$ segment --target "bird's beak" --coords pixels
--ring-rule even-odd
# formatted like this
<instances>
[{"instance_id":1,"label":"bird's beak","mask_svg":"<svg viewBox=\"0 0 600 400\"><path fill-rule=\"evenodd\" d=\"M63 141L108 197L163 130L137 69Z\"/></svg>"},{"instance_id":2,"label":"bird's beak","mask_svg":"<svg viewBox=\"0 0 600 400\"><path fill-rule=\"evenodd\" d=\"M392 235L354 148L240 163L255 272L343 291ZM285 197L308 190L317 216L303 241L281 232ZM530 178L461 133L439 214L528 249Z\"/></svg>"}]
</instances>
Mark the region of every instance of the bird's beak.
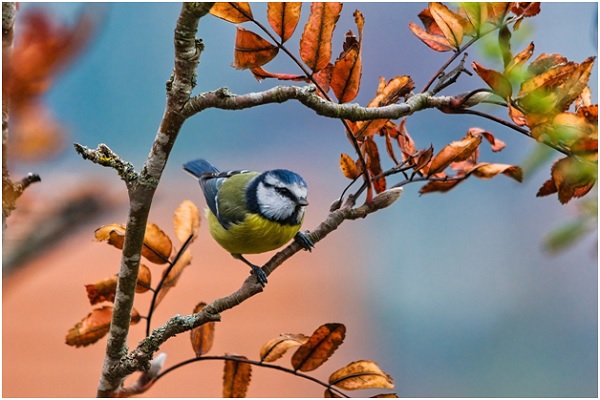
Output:
<instances>
[{"instance_id":1,"label":"bird's beak","mask_svg":"<svg viewBox=\"0 0 600 400\"><path fill-rule=\"evenodd\" d=\"M307 206L309 204L307 200L308 199L303 198L299 198L301 199L298 199L297 204L301 206Z\"/></svg>"}]
</instances>

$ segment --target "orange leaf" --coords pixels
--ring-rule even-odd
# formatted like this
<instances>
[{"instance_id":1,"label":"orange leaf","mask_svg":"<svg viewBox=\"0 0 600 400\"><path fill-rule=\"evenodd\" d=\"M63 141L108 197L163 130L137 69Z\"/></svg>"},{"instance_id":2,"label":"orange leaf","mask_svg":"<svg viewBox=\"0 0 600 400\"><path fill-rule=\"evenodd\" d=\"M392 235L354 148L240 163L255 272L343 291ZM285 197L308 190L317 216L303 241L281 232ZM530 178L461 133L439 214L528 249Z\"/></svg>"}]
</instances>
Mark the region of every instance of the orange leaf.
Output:
<instances>
[{"instance_id":1,"label":"orange leaf","mask_svg":"<svg viewBox=\"0 0 600 400\"><path fill-rule=\"evenodd\" d=\"M96 282L93 284L89 284L85 285L87 293L87 295L91 305L106 301L113 302L114 300L118 278L117 274ZM138 275L138 281L136 287L136 293L143 293L150 289L151 281L151 273L148 267L143 264L140 264Z\"/></svg>"},{"instance_id":2,"label":"orange leaf","mask_svg":"<svg viewBox=\"0 0 600 400\"><path fill-rule=\"evenodd\" d=\"M376 142L370 137L367 137L364 144L367 157L366 161L368 170L370 171L372 177L378 176L383 172L381 166L379 153ZM380 193L386 190L386 182L385 177L380 177L372 182L375 189L376 193Z\"/></svg>"},{"instance_id":3,"label":"orange leaf","mask_svg":"<svg viewBox=\"0 0 600 400\"><path fill-rule=\"evenodd\" d=\"M210 321L204 324L191 330L191 339L192 347L197 357L199 357L207 353L211 348L213 344L215 327L215 322ZM206 303L202 302L194 307L193 313L197 313L201 311L206 305Z\"/></svg>"},{"instance_id":4,"label":"orange leaf","mask_svg":"<svg viewBox=\"0 0 600 400\"><path fill-rule=\"evenodd\" d=\"M286 42L291 37L295 30L300 17L302 4L301 2L269 2L267 5L267 17L270 25L278 36L282 39L282 43Z\"/></svg>"},{"instance_id":5,"label":"orange leaf","mask_svg":"<svg viewBox=\"0 0 600 400\"><path fill-rule=\"evenodd\" d=\"M528 47L519 53L515 56L513 58L506 66L504 71L504 75L507 76L516 69L522 67L524 63L528 61L533 54L534 50L534 44L532 41L528 46Z\"/></svg>"},{"instance_id":6,"label":"orange leaf","mask_svg":"<svg viewBox=\"0 0 600 400\"><path fill-rule=\"evenodd\" d=\"M313 333L306 343L301 346L294 354L291 361L293 368L304 372L311 371L322 365L335 351L344 340L346 328L343 324L335 323L329 323L321 326Z\"/></svg>"},{"instance_id":7,"label":"orange leaf","mask_svg":"<svg viewBox=\"0 0 600 400\"><path fill-rule=\"evenodd\" d=\"M468 134L474 136L480 135L484 138L490 143L492 151L496 152L500 151L506 147L505 143L499 139L495 138L493 134L480 128L473 127L468 130Z\"/></svg>"},{"instance_id":8,"label":"orange leaf","mask_svg":"<svg viewBox=\"0 0 600 400\"><path fill-rule=\"evenodd\" d=\"M459 48L462 42L464 33L463 28L465 24L464 18L458 14L453 12L440 2L429 2L429 10L433 18L446 39L451 46L457 49Z\"/></svg>"},{"instance_id":9,"label":"orange leaf","mask_svg":"<svg viewBox=\"0 0 600 400\"><path fill-rule=\"evenodd\" d=\"M333 64L329 63L325 68L313 74L313 78L318 86L320 88L326 93L328 93L330 89L330 85L332 77L333 68ZM317 95L323 98L326 98L324 94L319 90L316 91Z\"/></svg>"},{"instance_id":10,"label":"orange leaf","mask_svg":"<svg viewBox=\"0 0 600 400\"><path fill-rule=\"evenodd\" d=\"M394 388L393 378L381 370L375 362L367 360L361 360L353 362L331 374L328 381L330 385L333 385L345 390L370 389L374 388L381 389L390 389Z\"/></svg>"},{"instance_id":11,"label":"orange leaf","mask_svg":"<svg viewBox=\"0 0 600 400\"><path fill-rule=\"evenodd\" d=\"M331 87L339 103L345 103L353 100L357 95L359 91L362 72L361 45L362 32L364 24L364 17L357 9L354 13L355 20L357 24L359 37L358 40L350 30L346 35L346 40L343 46L343 51L336 61L332 72Z\"/></svg>"},{"instance_id":12,"label":"orange leaf","mask_svg":"<svg viewBox=\"0 0 600 400\"><path fill-rule=\"evenodd\" d=\"M238 398L245 397L251 380L251 365L242 361L232 360L226 360L224 368L223 385L223 398L234 397ZM247 358L243 356L231 356L243 360L247 360Z\"/></svg>"},{"instance_id":13,"label":"orange leaf","mask_svg":"<svg viewBox=\"0 0 600 400\"><path fill-rule=\"evenodd\" d=\"M508 107L509 115L513 122L519 126L522 126L527 125L527 120L524 113L521 111L516 107L510 102L511 101L507 102Z\"/></svg>"},{"instance_id":14,"label":"orange leaf","mask_svg":"<svg viewBox=\"0 0 600 400\"><path fill-rule=\"evenodd\" d=\"M458 185L464 179L451 179L443 181L439 180L434 181L430 181L419 190L419 194L423 194L435 192L446 192L452 189Z\"/></svg>"},{"instance_id":15,"label":"orange leaf","mask_svg":"<svg viewBox=\"0 0 600 400\"><path fill-rule=\"evenodd\" d=\"M464 2L459 5L461 9L472 27L472 29L466 29L464 34L479 34L481 28L485 23L487 19L488 11L486 3L476 2Z\"/></svg>"},{"instance_id":16,"label":"orange leaf","mask_svg":"<svg viewBox=\"0 0 600 400\"><path fill-rule=\"evenodd\" d=\"M406 118L403 118L398 126L398 134L397 139L398 145L402 152L403 160L405 160L416 152L416 148L415 144L413 140L409 134L406 128Z\"/></svg>"},{"instance_id":17,"label":"orange leaf","mask_svg":"<svg viewBox=\"0 0 600 400\"><path fill-rule=\"evenodd\" d=\"M472 66L477 74L487 83L493 91L501 97L505 99L509 98L512 94L512 86L508 79L498 72L490 69L486 69L476 62L472 62Z\"/></svg>"},{"instance_id":18,"label":"orange leaf","mask_svg":"<svg viewBox=\"0 0 600 400\"><path fill-rule=\"evenodd\" d=\"M315 2L311 4L311 11L303 32L300 43L300 55L305 64L314 72L318 72L324 68L329 64L332 53L332 36L342 8L342 4L338 2Z\"/></svg>"},{"instance_id":19,"label":"orange leaf","mask_svg":"<svg viewBox=\"0 0 600 400\"><path fill-rule=\"evenodd\" d=\"M265 70L261 67L255 67L250 69L254 76L259 82L267 78L274 78L279 80L302 81L309 82L309 80L306 76L302 75L281 73L272 73Z\"/></svg>"},{"instance_id":20,"label":"orange leaf","mask_svg":"<svg viewBox=\"0 0 600 400\"><path fill-rule=\"evenodd\" d=\"M409 28L413 34L419 38L425 44L432 49L439 52L445 52L454 50L446 38L442 36L430 34L411 21L409 23Z\"/></svg>"},{"instance_id":21,"label":"orange leaf","mask_svg":"<svg viewBox=\"0 0 600 400\"><path fill-rule=\"evenodd\" d=\"M345 177L352 180L356 179L359 175L358 168L354 161L348 154L342 153L340 159L340 167Z\"/></svg>"},{"instance_id":22,"label":"orange leaf","mask_svg":"<svg viewBox=\"0 0 600 400\"><path fill-rule=\"evenodd\" d=\"M487 21L495 25L500 25L504 22L504 18L505 18L509 10L511 3L505 2L493 2L489 3L485 3L487 6L487 11L488 17Z\"/></svg>"},{"instance_id":23,"label":"orange leaf","mask_svg":"<svg viewBox=\"0 0 600 400\"><path fill-rule=\"evenodd\" d=\"M536 197L542 197L556 193L557 193L558 190L553 180L549 178L542 186L538 191L536 195Z\"/></svg>"},{"instance_id":24,"label":"orange leaf","mask_svg":"<svg viewBox=\"0 0 600 400\"><path fill-rule=\"evenodd\" d=\"M551 171L552 179L557 190L559 201L564 204L570 201L573 197L578 198L583 196L589 192L596 182L597 168L592 165L579 161L572 157L566 157L556 162L552 167Z\"/></svg>"},{"instance_id":25,"label":"orange leaf","mask_svg":"<svg viewBox=\"0 0 600 400\"><path fill-rule=\"evenodd\" d=\"M233 23L241 23L251 21L252 14L249 2L218 2L213 5L210 11L211 14L217 17Z\"/></svg>"},{"instance_id":26,"label":"orange leaf","mask_svg":"<svg viewBox=\"0 0 600 400\"><path fill-rule=\"evenodd\" d=\"M200 218L198 209L192 201L185 200L176 208L174 215L174 225L175 235L182 244L191 236L195 239L198 235L200 223Z\"/></svg>"},{"instance_id":27,"label":"orange leaf","mask_svg":"<svg viewBox=\"0 0 600 400\"><path fill-rule=\"evenodd\" d=\"M302 334L282 334L277 337L270 340L261 347L260 352L260 356L261 362L272 362L280 358L291 348L300 346L304 344L308 341L308 337Z\"/></svg>"},{"instance_id":28,"label":"orange leaf","mask_svg":"<svg viewBox=\"0 0 600 400\"><path fill-rule=\"evenodd\" d=\"M518 16L523 15L526 17L531 17L537 15L540 11L541 3L537 2L524 2L520 3L519 2L515 3L510 3L511 6L510 11Z\"/></svg>"},{"instance_id":29,"label":"orange leaf","mask_svg":"<svg viewBox=\"0 0 600 400\"><path fill-rule=\"evenodd\" d=\"M482 138L481 136L473 136L469 134L467 136L459 141L453 142L443 148L433 159L430 166L429 173L430 176L434 174L442 171L452 163L467 160L478 148L481 142Z\"/></svg>"},{"instance_id":30,"label":"orange leaf","mask_svg":"<svg viewBox=\"0 0 600 400\"><path fill-rule=\"evenodd\" d=\"M415 160L413 169L415 173L422 171L421 172L426 175L429 173L429 169L428 165L433 157L434 149L431 145L429 148L415 152L412 156Z\"/></svg>"},{"instance_id":31,"label":"orange leaf","mask_svg":"<svg viewBox=\"0 0 600 400\"><path fill-rule=\"evenodd\" d=\"M185 267L186 267L191 263L192 257L190 250L186 250L179 258L165 279L156 297L155 306L159 304L170 289L176 285ZM163 276L166 271L168 268L163 271Z\"/></svg>"},{"instance_id":32,"label":"orange leaf","mask_svg":"<svg viewBox=\"0 0 600 400\"><path fill-rule=\"evenodd\" d=\"M519 182L522 182L523 174L521 167L504 164L496 164L482 163L477 165L468 173L472 173L475 176L482 179L490 179L494 177L499 174L503 174Z\"/></svg>"},{"instance_id":33,"label":"orange leaf","mask_svg":"<svg viewBox=\"0 0 600 400\"><path fill-rule=\"evenodd\" d=\"M87 346L94 343L107 334L110 328L113 306L104 306L101 308L95 309L73 327L69 331L66 337L66 344L72 346L78 347L83 346ZM134 324L140 321L139 313L134 309L132 313L131 323Z\"/></svg>"},{"instance_id":34,"label":"orange leaf","mask_svg":"<svg viewBox=\"0 0 600 400\"><path fill-rule=\"evenodd\" d=\"M167 262L172 250L172 244L170 238L156 225L151 223L147 225L144 240L144 244L142 248L142 254L147 260L156 264L163 264ZM111 245L119 249L123 248L125 233L125 226L118 224L110 224L98 228L95 232L95 237L97 241L106 241Z\"/></svg>"},{"instance_id":35,"label":"orange leaf","mask_svg":"<svg viewBox=\"0 0 600 400\"><path fill-rule=\"evenodd\" d=\"M279 48L255 33L238 26L237 29L236 40L234 52L234 61L233 66L238 69L243 69L259 67L269 62L278 54Z\"/></svg>"}]
</instances>

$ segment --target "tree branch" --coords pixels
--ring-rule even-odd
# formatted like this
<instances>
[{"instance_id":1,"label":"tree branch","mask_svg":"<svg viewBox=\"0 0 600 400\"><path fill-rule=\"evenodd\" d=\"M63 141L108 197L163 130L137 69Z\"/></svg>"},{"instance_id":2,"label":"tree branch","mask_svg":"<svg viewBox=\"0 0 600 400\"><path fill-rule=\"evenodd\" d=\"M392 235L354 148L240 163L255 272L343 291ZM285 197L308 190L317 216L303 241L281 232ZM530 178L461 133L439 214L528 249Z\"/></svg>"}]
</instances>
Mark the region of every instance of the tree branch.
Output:
<instances>
[{"instance_id":1,"label":"tree branch","mask_svg":"<svg viewBox=\"0 0 600 400\"><path fill-rule=\"evenodd\" d=\"M130 207L114 304L113 314L108 338L104 363L97 393L98 397L108 397L120 386L125 376L122 372L127 359L127 341L144 236L149 213L156 188L176 139L186 118L180 111L188 100L195 82L195 74L203 47L195 37L200 18L208 13L213 3L183 3L174 33L175 62L174 73L167 86L167 103L165 112L148 157L139 175L128 186ZM143 370L149 367L147 361L136 370Z\"/></svg>"},{"instance_id":2,"label":"tree branch","mask_svg":"<svg viewBox=\"0 0 600 400\"><path fill-rule=\"evenodd\" d=\"M109 167L115 169L120 177L128 186L137 180L138 176L132 164L128 162L124 161L105 144L99 144L95 150L90 149L77 143L74 143L74 147L77 153L81 155L83 159L89 160L104 167Z\"/></svg>"},{"instance_id":3,"label":"tree branch","mask_svg":"<svg viewBox=\"0 0 600 400\"><path fill-rule=\"evenodd\" d=\"M215 300L206 306L198 313L185 316L177 315L169 319L166 324L152 331L150 335L141 341L131 353L123 357L120 363L111 370L111 378L120 381L131 373L148 369L154 354L164 342L176 335L188 331L205 323L213 321L220 321L222 312L235 307L251 297L261 292L264 288L257 282L255 276L251 275L246 279L238 290L227 296ZM344 221L363 218L372 213L392 205L400 196L403 188L396 188L380 193L370 202L353 209L355 199L349 198L343 207L329 214L327 218L312 232L307 233L308 238L315 244L339 227ZM288 259L302 249L299 243L293 242L273 256L262 268L265 273L269 275Z\"/></svg>"}]
</instances>

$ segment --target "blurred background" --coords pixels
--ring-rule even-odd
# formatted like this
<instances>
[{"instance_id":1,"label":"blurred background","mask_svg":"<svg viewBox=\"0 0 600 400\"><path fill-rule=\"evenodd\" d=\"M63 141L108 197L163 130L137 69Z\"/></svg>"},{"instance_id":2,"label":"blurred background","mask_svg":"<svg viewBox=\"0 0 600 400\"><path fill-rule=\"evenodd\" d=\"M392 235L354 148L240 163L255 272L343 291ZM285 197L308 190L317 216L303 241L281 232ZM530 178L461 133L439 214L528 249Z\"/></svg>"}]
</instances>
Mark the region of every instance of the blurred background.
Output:
<instances>
[{"instance_id":1,"label":"blurred background","mask_svg":"<svg viewBox=\"0 0 600 400\"><path fill-rule=\"evenodd\" d=\"M549 165L559 154L551 154L546 165L527 174L522 185L503 176L487 181L471 179L449 193L419 196L417 184L407 186L401 199L391 207L359 221L347 222L309 253L299 254L272 276L265 292L223 315L223 321L217 324L213 354L234 353L257 359L261 344L281 333L310 333L324 322L343 322L347 328L346 342L314 376L324 379L336 369L358 359L373 359L394 379L400 397L598 397L598 303L597 230L564 252L553 254L544 249L544 236L576 217L578 201L561 206L555 196L535 198L537 190L549 176ZM66 131L52 141L52 155L39 162L9 152L9 166L13 180L36 171L43 181L30 187L9 219L3 249L3 395L9 397L85 397L95 395L106 339L80 350L63 344L67 331L91 310L83 286L118 272L119 251L92 239L96 227L127 221L127 193L114 171L83 161L71 148L74 141L93 148L104 142L139 171L149 151L165 107L165 84L173 69L173 31L180 8L178 3L44 4L20 3L19 15L33 8L44 9L64 24L73 24L83 12L96 16L97 26L88 45L54 84L43 100ZM322 118L294 101L242 111L207 110L187 121L176 144L159 187L150 219L172 236L172 214L179 203L188 198L204 209L199 186L180 168L189 159L204 157L223 169L292 169L303 175L309 184L310 204L304 227L311 230L327 216L329 207L348 183L338 168L339 153L353 153L339 121ZM379 78L410 74L419 90L449 56L431 51L409 32L408 21L415 21L426 3L349 3L344 5L334 39L334 58L340 53L345 32L356 29L351 12L358 8L365 17L362 85L356 102L366 104L374 96ZM559 53L577 63L597 53L597 3L543 3L541 15L525 20L512 41L515 54L534 41L534 58L543 53ZM154 316L154 328L174 314L188 314L200 300L210 302L237 289L249 271L211 241L203 221L201 237L191 247L195 259ZM476 117L447 115L431 109L410 117L406 126L418 146L437 148L463 137L470 126L488 129L508 145L496 155L482 146L481 160L518 165L529 162L540 146L520 134ZM204 40L196 93L225 86L239 94L267 89L281 82L257 82L249 72L232 68L235 25L209 16L201 20L198 36ZM174 371L145 394L150 397L220 397L221 364L205 362ZM254 368L249 397L322 397L322 387L277 372ZM186 334L164 344L168 366L194 355ZM443 93L448 95L486 86L477 76L465 76ZM468 57L489 68L499 68L499 59L473 47ZM282 54L264 68L271 72L298 72ZM294 53L309 9L305 4L301 23L288 45ZM143 338L144 323L131 329L130 348ZM140 295L135 304L141 315L146 313L150 295ZM252 3L255 18L265 22L265 4ZM597 66L589 83L597 104ZM270 254L251 258L264 263ZM18 18L15 41L19 40Z\"/></svg>"}]
</instances>

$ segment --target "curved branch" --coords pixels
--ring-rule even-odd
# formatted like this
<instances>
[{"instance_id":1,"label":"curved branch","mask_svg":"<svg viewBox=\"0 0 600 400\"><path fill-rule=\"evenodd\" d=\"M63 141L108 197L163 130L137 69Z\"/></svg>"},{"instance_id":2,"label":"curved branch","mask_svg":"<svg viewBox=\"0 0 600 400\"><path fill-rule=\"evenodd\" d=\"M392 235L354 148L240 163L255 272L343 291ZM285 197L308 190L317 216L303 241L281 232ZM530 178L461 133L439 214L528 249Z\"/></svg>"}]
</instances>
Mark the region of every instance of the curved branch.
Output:
<instances>
[{"instance_id":1,"label":"curved branch","mask_svg":"<svg viewBox=\"0 0 600 400\"><path fill-rule=\"evenodd\" d=\"M238 290L227 296L215 300L206 306L198 313L185 316L177 315L169 319L166 324L153 330L151 334L140 342L134 350L119 361L111 371L113 378L120 380L134 372L147 369L154 354L165 341L178 334L188 331L205 323L220 320L220 313L237 306L244 301L261 292L263 288L256 280L255 275L250 275ZM403 190L398 188L385 191L374 197L373 201L353 209L354 202L351 197L343 207L330 213L326 219L312 232L307 233L308 238L315 244L339 227L344 221L364 218L368 215L391 205L399 198ZM303 248L298 243L293 242L272 257L262 268L267 276L273 272L284 262Z\"/></svg>"}]
</instances>

